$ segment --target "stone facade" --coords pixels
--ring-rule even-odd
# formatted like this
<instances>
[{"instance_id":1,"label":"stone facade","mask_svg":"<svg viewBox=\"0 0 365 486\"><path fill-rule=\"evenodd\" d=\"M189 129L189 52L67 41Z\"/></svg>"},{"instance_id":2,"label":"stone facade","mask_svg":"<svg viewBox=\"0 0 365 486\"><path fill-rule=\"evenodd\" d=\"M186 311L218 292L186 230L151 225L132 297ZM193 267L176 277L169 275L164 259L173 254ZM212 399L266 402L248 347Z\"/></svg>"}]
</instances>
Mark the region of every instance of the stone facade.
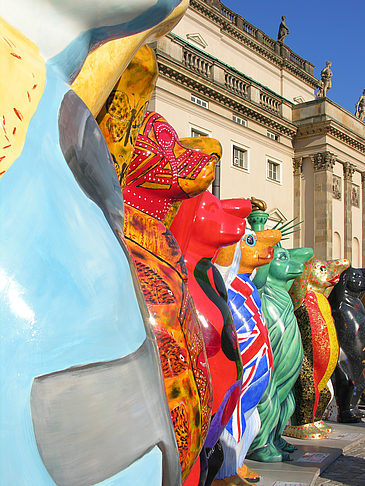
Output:
<instances>
[{"instance_id":1,"label":"stone facade","mask_svg":"<svg viewBox=\"0 0 365 486\"><path fill-rule=\"evenodd\" d=\"M332 223L333 169L337 158L331 152L323 152L312 156L314 171L314 245L316 257L322 259L332 259Z\"/></svg>"},{"instance_id":2,"label":"stone facade","mask_svg":"<svg viewBox=\"0 0 365 486\"><path fill-rule=\"evenodd\" d=\"M344 220L345 224L344 233L344 255L346 259L352 260L352 178L355 171L355 166L348 162L343 163L344 183Z\"/></svg>"},{"instance_id":3,"label":"stone facade","mask_svg":"<svg viewBox=\"0 0 365 486\"><path fill-rule=\"evenodd\" d=\"M286 243L288 247L303 245L313 246L317 256L325 258L351 257L355 240L359 242L359 254L365 253L363 232L364 184L362 175L365 171L365 123L327 98L315 99L315 92L322 82L313 76L313 65L293 52L290 47L274 40L217 0L190 0L190 6L185 16L171 34L154 44L160 74L150 108L164 115L176 129L180 137L205 134L219 139L223 147L223 156L212 191L221 198L254 196L267 201L271 224L277 219L305 221Z\"/></svg>"}]
</instances>

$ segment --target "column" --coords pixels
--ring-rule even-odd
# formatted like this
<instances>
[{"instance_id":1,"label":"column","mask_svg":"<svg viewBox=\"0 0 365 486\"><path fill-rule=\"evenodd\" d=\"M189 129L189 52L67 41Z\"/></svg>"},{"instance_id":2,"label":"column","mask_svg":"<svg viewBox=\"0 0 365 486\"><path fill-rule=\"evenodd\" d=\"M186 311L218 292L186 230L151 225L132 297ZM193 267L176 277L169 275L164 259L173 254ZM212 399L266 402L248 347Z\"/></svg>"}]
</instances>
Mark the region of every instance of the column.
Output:
<instances>
[{"instance_id":1,"label":"column","mask_svg":"<svg viewBox=\"0 0 365 486\"><path fill-rule=\"evenodd\" d=\"M212 194L218 198L219 200L220 198L220 183L221 175L220 162L219 160L215 167L215 177L212 184Z\"/></svg>"},{"instance_id":2,"label":"column","mask_svg":"<svg viewBox=\"0 0 365 486\"><path fill-rule=\"evenodd\" d=\"M352 177L355 170L355 166L348 162L343 163L344 185L344 257L352 261Z\"/></svg>"},{"instance_id":3,"label":"column","mask_svg":"<svg viewBox=\"0 0 365 486\"><path fill-rule=\"evenodd\" d=\"M361 190L362 198L361 202L362 220L362 266L364 269L365 265L365 172L361 172Z\"/></svg>"},{"instance_id":4,"label":"column","mask_svg":"<svg viewBox=\"0 0 365 486\"><path fill-rule=\"evenodd\" d=\"M303 157L295 157L293 159L294 195L294 210L293 214L294 218L296 218L295 222L299 222L302 221L302 173ZM301 225L296 228L298 229L293 235L293 244L295 249L302 246L302 229Z\"/></svg>"},{"instance_id":5,"label":"column","mask_svg":"<svg viewBox=\"0 0 365 486\"><path fill-rule=\"evenodd\" d=\"M332 258L332 195L333 169L336 159L335 155L329 152L316 153L311 157L314 169L314 253L317 258L327 260Z\"/></svg>"}]
</instances>

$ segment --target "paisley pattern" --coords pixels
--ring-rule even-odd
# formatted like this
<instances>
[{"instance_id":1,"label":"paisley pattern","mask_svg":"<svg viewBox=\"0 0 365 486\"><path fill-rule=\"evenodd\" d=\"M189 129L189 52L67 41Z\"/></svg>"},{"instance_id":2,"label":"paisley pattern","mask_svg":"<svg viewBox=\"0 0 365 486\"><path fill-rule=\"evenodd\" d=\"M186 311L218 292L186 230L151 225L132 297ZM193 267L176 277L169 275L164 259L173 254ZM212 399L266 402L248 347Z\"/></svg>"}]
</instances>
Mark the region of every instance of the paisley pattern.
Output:
<instances>
[{"instance_id":1,"label":"paisley pattern","mask_svg":"<svg viewBox=\"0 0 365 486\"><path fill-rule=\"evenodd\" d=\"M181 262L181 255L178 247L172 236L160 221L126 204L124 229L127 245L133 257L152 321L159 349L170 413L178 406L184 408L184 421L174 421L174 429L177 442L185 446L179 450L183 478L189 472L202 446L203 430L207 431L210 419L211 385L209 371L205 374L201 373L202 364L208 370L203 340L196 317L191 310L186 284L187 280L186 268ZM185 447L189 435L189 448ZM160 287L155 287L156 281ZM180 439L186 435L186 440ZM172 345L172 350L167 348Z\"/></svg>"},{"instance_id":2,"label":"paisley pattern","mask_svg":"<svg viewBox=\"0 0 365 486\"><path fill-rule=\"evenodd\" d=\"M146 302L150 304L172 304L176 302L176 300L171 290L164 280L160 277L158 273L143 263L139 261L136 264L137 272L138 270L139 279Z\"/></svg>"},{"instance_id":3,"label":"paisley pattern","mask_svg":"<svg viewBox=\"0 0 365 486\"><path fill-rule=\"evenodd\" d=\"M148 111L142 124L133 154L124 192L125 208L125 222L124 229L127 245L132 255L154 328L163 368L165 387L179 451L182 470L182 480L186 478L200 451L208 431L212 407L212 385L202 333L194 306L187 287L188 276L182 253L173 235L162 222L174 202L189 197L198 190L202 191L212 181L216 156L209 155L209 150L201 151L185 146L180 142L174 130L161 115ZM109 108L114 117L119 113ZM206 148L213 142L206 140Z\"/></svg>"}]
</instances>

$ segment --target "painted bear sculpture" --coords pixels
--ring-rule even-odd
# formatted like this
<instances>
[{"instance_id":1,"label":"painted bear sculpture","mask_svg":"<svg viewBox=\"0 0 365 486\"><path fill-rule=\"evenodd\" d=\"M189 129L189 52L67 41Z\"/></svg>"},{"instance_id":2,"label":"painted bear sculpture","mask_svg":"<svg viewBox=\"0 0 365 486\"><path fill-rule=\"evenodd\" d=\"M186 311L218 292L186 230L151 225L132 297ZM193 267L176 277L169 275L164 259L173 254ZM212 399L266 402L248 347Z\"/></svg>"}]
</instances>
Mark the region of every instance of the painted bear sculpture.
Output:
<instances>
[{"instance_id":1,"label":"painted bear sculpture","mask_svg":"<svg viewBox=\"0 0 365 486\"><path fill-rule=\"evenodd\" d=\"M2 394L1 407L1 479L4 484L50 486L54 485L133 484L142 477L152 486L181 484L179 457L166 399L158 350L137 278L122 236L124 211L122 196L109 151L91 112L69 85L77 78L89 51L97 52L101 45L133 34L138 35L155 26L160 34L165 29L161 22L178 5L179 1L145 2L74 2L71 7L67 2L18 2L15 9L13 2L5 0L2 4L0 63L2 67L1 92L3 97L0 133L2 151L0 155L0 210L2 231L0 259L1 273L0 299L2 336L1 370L0 374ZM119 69L124 69L129 62L121 54L118 58Z\"/></svg>"},{"instance_id":2,"label":"painted bear sculpture","mask_svg":"<svg viewBox=\"0 0 365 486\"><path fill-rule=\"evenodd\" d=\"M363 414L357 409L357 405L365 388L365 310L360 298L365 291L365 278L364 269L350 267L341 274L340 280L333 288L328 298L330 304L335 325L340 349L339 358L334 375L334 383L335 395L338 408L338 421L343 422L360 422Z\"/></svg>"},{"instance_id":3,"label":"painted bear sculpture","mask_svg":"<svg viewBox=\"0 0 365 486\"><path fill-rule=\"evenodd\" d=\"M349 265L348 260L335 260L323 261L313 257L306 264L302 275L295 279L290 291L302 339L304 354L302 370L294 387L296 406L292 419L292 424L286 428L286 435L306 439L320 439L333 430L323 422L322 417L327 406L331 399L331 393L327 385L336 367L339 354L339 349L336 331L329 303L324 294L332 287L338 283L341 274Z\"/></svg>"},{"instance_id":4,"label":"painted bear sculpture","mask_svg":"<svg viewBox=\"0 0 365 486\"><path fill-rule=\"evenodd\" d=\"M247 451L258 432L261 424L257 406L270 380L272 369L273 359L267 326L261 310L261 300L257 289L251 279L252 273L256 268L269 263L275 254L273 246L281 240L281 232L277 230L268 230L255 232L246 228L245 234L239 243L220 249L214 263L220 271L226 283L228 294L228 302L236 328L242 361L244 378L241 393L240 401L228 423L221 437L221 441L224 452L224 463L218 475L221 479L239 474L245 477L245 467L241 470Z\"/></svg>"},{"instance_id":5,"label":"painted bear sculpture","mask_svg":"<svg viewBox=\"0 0 365 486\"><path fill-rule=\"evenodd\" d=\"M253 441L247 455L249 459L265 462L277 462L289 459L289 453L295 449L281 437L285 426L294 411L295 405L292 389L300 372L303 356L303 352L300 334L295 316L292 302L286 288L288 283L303 272L304 264L313 254L312 248L286 249L279 246L274 249L274 257L270 264L261 268L261 281L266 283L259 290L261 298L262 310L268 327L273 356L273 365L271 379L257 407L260 416L261 424L260 431ZM262 274L265 270L266 275L264 279Z\"/></svg>"},{"instance_id":6,"label":"painted bear sculpture","mask_svg":"<svg viewBox=\"0 0 365 486\"><path fill-rule=\"evenodd\" d=\"M147 112L143 121L129 169L124 190L125 208L125 218L124 231L127 244L135 263L139 279L151 318L159 349L167 397L181 461L182 479L186 478L202 448L210 424L212 404L212 385L202 331L188 287L188 276L182 253L173 235L165 226L163 222L173 203L190 197L207 188L213 179L215 163L220 156L220 144L213 139L206 140L205 152L183 146L174 130L161 115L154 112Z\"/></svg>"},{"instance_id":7,"label":"painted bear sculpture","mask_svg":"<svg viewBox=\"0 0 365 486\"><path fill-rule=\"evenodd\" d=\"M189 286L201 323L213 384L213 414L214 414L200 459L200 471L197 463L186 484L210 485L214 479L222 463L223 457L219 438L239 399L242 383L242 365L235 327L227 302L227 294L223 279L211 260L220 247L238 241L245 230L245 220L229 213L232 206L240 206L242 215L247 215L251 210L251 203L244 199L221 201L208 192L194 198L183 202L171 225L171 230L178 242L184 256L189 276Z\"/></svg>"}]
</instances>

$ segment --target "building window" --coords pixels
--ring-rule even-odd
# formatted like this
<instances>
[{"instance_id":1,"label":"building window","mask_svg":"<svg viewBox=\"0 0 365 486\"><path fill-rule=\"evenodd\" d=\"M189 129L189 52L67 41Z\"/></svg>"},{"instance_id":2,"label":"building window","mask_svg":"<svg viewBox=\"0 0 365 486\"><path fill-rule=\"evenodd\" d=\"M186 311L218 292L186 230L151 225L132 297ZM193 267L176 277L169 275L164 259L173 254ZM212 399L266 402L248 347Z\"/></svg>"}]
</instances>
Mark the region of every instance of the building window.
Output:
<instances>
[{"instance_id":1,"label":"building window","mask_svg":"<svg viewBox=\"0 0 365 486\"><path fill-rule=\"evenodd\" d=\"M266 163L267 171L267 179L277 182L281 182L281 163L275 161L271 159L267 159Z\"/></svg>"},{"instance_id":2,"label":"building window","mask_svg":"<svg viewBox=\"0 0 365 486\"><path fill-rule=\"evenodd\" d=\"M196 137L209 136L209 134L208 133L198 129L191 127L191 137Z\"/></svg>"},{"instance_id":3,"label":"building window","mask_svg":"<svg viewBox=\"0 0 365 486\"><path fill-rule=\"evenodd\" d=\"M208 102L197 97L193 95L191 95L191 102L192 102L202 107L207 108L208 108Z\"/></svg>"},{"instance_id":4,"label":"building window","mask_svg":"<svg viewBox=\"0 0 365 486\"><path fill-rule=\"evenodd\" d=\"M334 232L333 241L333 247L332 258L335 259L341 259L342 257L342 249L341 238L340 234L336 231Z\"/></svg>"},{"instance_id":5,"label":"building window","mask_svg":"<svg viewBox=\"0 0 365 486\"><path fill-rule=\"evenodd\" d=\"M248 171L248 151L244 148L233 145L232 148L232 165L235 167Z\"/></svg>"},{"instance_id":6,"label":"building window","mask_svg":"<svg viewBox=\"0 0 365 486\"><path fill-rule=\"evenodd\" d=\"M276 134L269 131L267 131L267 137L273 140L278 141L279 141L279 135Z\"/></svg>"},{"instance_id":7,"label":"building window","mask_svg":"<svg viewBox=\"0 0 365 486\"><path fill-rule=\"evenodd\" d=\"M232 120L236 123L241 125L245 127L247 126L247 121L235 115L232 115Z\"/></svg>"},{"instance_id":8,"label":"building window","mask_svg":"<svg viewBox=\"0 0 365 486\"><path fill-rule=\"evenodd\" d=\"M353 237L352 244L352 258L351 262L354 268L358 268L361 265L360 260L360 245L359 240L357 237Z\"/></svg>"}]
</instances>

